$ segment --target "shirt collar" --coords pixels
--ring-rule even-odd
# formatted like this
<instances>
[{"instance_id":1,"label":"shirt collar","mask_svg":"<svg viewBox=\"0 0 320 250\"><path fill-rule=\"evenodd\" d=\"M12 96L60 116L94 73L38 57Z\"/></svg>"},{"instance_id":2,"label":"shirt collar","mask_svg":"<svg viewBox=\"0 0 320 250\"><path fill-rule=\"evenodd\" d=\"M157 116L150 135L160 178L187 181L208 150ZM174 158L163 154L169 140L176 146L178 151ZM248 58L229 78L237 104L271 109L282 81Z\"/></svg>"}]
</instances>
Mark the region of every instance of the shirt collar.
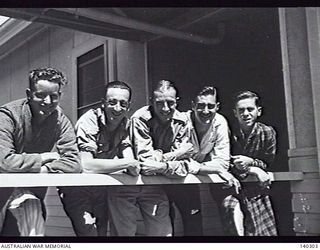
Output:
<instances>
[{"instance_id":1,"label":"shirt collar","mask_svg":"<svg viewBox=\"0 0 320 250\"><path fill-rule=\"evenodd\" d=\"M209 128L209 130L212 130L213 126L215 129L216 127L220 126L221 122L222 121L216 118L219 116L219 113L216 113L214 118L212 119L211 124ZM195 118L194 111L190 110L186 112L189 119L191 121L192 129L195 129L194 125L195 123Z\"/></svg>"},{"instance_id":2,"label":"shirt collar","mask_svg":"<svg viewBox=\"0 0 320 250\"><path fill-rule=\"evenodd\" d=\"M176 110L175 110L173 114L172 120L174 121L185 122L186 122L186 120L180 111ZM154 109L153 106L149 105L147 109L149 111L144 115L144 119L147 120L151 120L151 119L156 117L154 113Z\"/></svg>"},{"instance_id":3,"label":"shirt collar","mask_svg":"<svg viewBox=\"0 0 320 250\"><path fill-rule=\"evenodd\" d=\"M98 107L96 110L96 115L99 121L100 121L103 126L108 127L106 116L104 111L102 107ZM121 127L125 128L127 124L128 120L126 117L124 117L121 122L119 126L120 127Z\"/></svg>"},{"instance_id":4,"label":"shirt collar","mask_svg":"<svg viewBox=\"0 0 320 250\"><path fill-rule=\"evenodd\" d=\"M32 119L33 117L31 107L28 100L26 99L22 104L22 114L24 118L24 120L31 124ZM45 119L52 119L52 117L60 113L61 111L61 109L58 105L55 110Z\"/></svg>"},{"instance_id":5,"label":"shirt collar","mask_svg":"<svg viewBox=\"0 0 320 250\"><path fill-rule=\"evenodd\" d=\"M255 122L251 131L247 138L248 139L249 139L255 135L256 135L258 131L257 132L258 128L258 122ZM239 133L241 137L243 140L246 139L245 134L240 127L239 125Z\"/></svg>"}]
</instances>

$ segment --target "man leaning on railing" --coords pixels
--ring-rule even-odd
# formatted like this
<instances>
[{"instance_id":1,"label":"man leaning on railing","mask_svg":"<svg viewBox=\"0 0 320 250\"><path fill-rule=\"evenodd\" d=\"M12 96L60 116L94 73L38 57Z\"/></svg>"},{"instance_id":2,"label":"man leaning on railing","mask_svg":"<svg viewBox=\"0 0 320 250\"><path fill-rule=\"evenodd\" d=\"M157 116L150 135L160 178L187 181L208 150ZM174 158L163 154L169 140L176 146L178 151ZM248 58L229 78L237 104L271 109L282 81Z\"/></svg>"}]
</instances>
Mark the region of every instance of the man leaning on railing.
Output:
<instances>
[{"instance_id":1,"label":"man leaning on railing","mask_svg":"<svg viewBox=\"0 0 320 250\"><path fill-rule=\"evenodd\" d=\"M27 98L14 101L0 107L0 173L77 173L81 171L79 157L74 130L71 123L58 106L61 96L62 88L67 82L63 74L58 70L51 68L41 68L30 71L29 75L29 87L26 91ZM0 228L2 236L44 236L44 221L46 217L46 213L45 206L43 201L48 187L36 187L32 188L16 187L18 188L0 189L0 195L2 199L0 218ZM56 146L57 152L51 152Z\"/></svg>"}]
</instances>

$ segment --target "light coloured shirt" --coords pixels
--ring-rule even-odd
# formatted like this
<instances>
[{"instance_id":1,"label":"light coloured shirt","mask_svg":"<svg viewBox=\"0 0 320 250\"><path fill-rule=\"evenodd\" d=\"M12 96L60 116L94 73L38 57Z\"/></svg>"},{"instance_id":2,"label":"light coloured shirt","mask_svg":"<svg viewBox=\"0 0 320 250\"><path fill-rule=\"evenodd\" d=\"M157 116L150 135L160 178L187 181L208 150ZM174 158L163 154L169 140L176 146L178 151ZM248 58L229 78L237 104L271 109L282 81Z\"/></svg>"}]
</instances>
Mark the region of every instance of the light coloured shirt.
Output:
<instances>
[{"instance_id":1,"label":"light coloured shirt","mask_svg":"<svg viewBox=\"0 0 320 250\"><path fill-rule=\"evenodd\" d=\"M230 158L230 146L229 131L228 124L226 120L221 114L217 113L216 114L209 128L200 141L199 141L194 124L194 116L192 111L186 112L188 119L188 130L190 141L193 145L194 149L193 155L188 164L188 172L193 174L197 174L199 172L200 166L197 162L206 164L206 162L210 162L215 165L222 167L228 170L229 166Z\"/></svg>"},{"instance_id":2,"label":"light coloured shirt","mask_svg":"<svg viewBox=\"0 0 320 250\"><path fill-rule=\"evenodd\" d=\"M103 110L100 106L99 108L89 110L80 117L75 126L77 142L80 152L91 152L94 158L106 159L123 158L122 153L124 149L131 146L130 138L129 137L127 120L128 119L124 118L118 127L118 128L112 131L109 130L105 115Z\"/></svg>"},{"instance_id":3,"label":"light coloured shirt","mask_svg":"<svg viewBox=\"0 0 320 250\"><path fill-rule=\"evenodd\" d=\"M183 160L179 160L167 153L173 152L179 148L179 144L187 137L187 118L185 114L180 112L177 110L174 112L172 120L166 124L162 124L154 114L152 106L145 106L136 111L131 118L131 128L130 130L134 149L138 160L142 160L149 159L168 163L168 169L162 174L172 177L185 177L188 173L186 164Z\"/></svg>"}]
</instances>

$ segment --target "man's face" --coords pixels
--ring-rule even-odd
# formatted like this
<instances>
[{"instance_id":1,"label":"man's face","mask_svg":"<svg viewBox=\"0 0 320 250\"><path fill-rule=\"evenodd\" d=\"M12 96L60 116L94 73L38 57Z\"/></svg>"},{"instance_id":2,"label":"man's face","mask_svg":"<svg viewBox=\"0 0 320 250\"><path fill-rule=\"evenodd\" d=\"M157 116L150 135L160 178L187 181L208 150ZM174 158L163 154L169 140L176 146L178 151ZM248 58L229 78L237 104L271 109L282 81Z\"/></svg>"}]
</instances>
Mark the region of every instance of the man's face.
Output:
<instances>
[{"instance_id":1,"label":"man's face","mask_svg":"<svg viewBox=\"0 0 320 250\"><path fill-rule=\"evenodd\" d=\"M261 107L256 106L255 99L253 98L248 98L238 101L234 110L235 117L238 119L240 126L243 129L247 129L252 127L256 121L257 119L261 114Z\"/></svg>"},{"instance_id":2,"label":"man's face","mask_svg":"<svg viewBox=\"0 0 320 250\"><path fill-rule=\"evenodd\" d=\"M56 109L60 100L61 93L60 91L60 87L58 83L47 81L49 80L38 80L34 87L34 90L27 89L26 93L31 107L32 113L35 117L44 118L45 118L52 114Z\"/></svg>"},{"instance_id":3,"label":"man's face","mask_svg":"<svg viewBox=\"0 0 320 250\"><path fill-rule=\"evenodd\" d=\"M216 102L216 97L213 95L202 95L197 97L196 101L197 102L193 104L193 109L195 116L196 121L203 124L210 124L214 118L219 108L219 103Z\"/></svg>"},{"instance_id":4,"label":"man's face","mask_svg":"<svg viewBox=\"0 0 320 250\"><path fill-rule=\"evenodd\" d=\"M114 125L118 125L125 116L128 110L130 105L129 101L130 97L130 93L127 89L115 88L108 88L106 95L106 98L104 108L106 115L107 120L110 124Z\"/></svg>"},{"instance_id":5,"label":"man's face","mask_svg":"<svg viewBox=\"0 0 320 250\"><path fill-rule=\"evenodd\" d=\"M153 105L155 114L162 123L165 123L171 120L173 116L174 112L176 108L176 91L172 88L170 88L163 91L160 91L154 92Z\"/></svg>"}]
</instances>

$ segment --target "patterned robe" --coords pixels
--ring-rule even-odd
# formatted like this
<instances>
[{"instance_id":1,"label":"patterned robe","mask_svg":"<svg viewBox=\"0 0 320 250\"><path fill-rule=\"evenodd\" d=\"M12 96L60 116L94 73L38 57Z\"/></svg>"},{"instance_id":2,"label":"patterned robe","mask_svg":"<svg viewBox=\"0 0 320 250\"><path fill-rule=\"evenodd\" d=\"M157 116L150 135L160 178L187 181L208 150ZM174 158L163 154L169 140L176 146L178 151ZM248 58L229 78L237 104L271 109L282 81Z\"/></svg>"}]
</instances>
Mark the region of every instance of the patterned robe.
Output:
<instances>
[{"instance_id":1,"label":"patterned robe","mask_svg":"<svg viewBox=\"0 0 320 250\"><path fill-rule=\"evenodd\" d=\"M276 236L277 232L275 219L269 195L269 187L262 187L257 183L242 183L242 189L240 194L229 197L225 200L225 206L230 212L237 202L240 202L241 207L244 214L244 232L245 236ZM266 171L268 170L273 161L276 151L276 131L271 127L257 121L248 137L245 137L244 133L239 128L234 132L232 138L232 155L244 155L254 159L253 167L258 167ZM244 179L248 174L248 170L241 171L231 168L232 173L240 179Z\"/></svg>"}]
</instances>

